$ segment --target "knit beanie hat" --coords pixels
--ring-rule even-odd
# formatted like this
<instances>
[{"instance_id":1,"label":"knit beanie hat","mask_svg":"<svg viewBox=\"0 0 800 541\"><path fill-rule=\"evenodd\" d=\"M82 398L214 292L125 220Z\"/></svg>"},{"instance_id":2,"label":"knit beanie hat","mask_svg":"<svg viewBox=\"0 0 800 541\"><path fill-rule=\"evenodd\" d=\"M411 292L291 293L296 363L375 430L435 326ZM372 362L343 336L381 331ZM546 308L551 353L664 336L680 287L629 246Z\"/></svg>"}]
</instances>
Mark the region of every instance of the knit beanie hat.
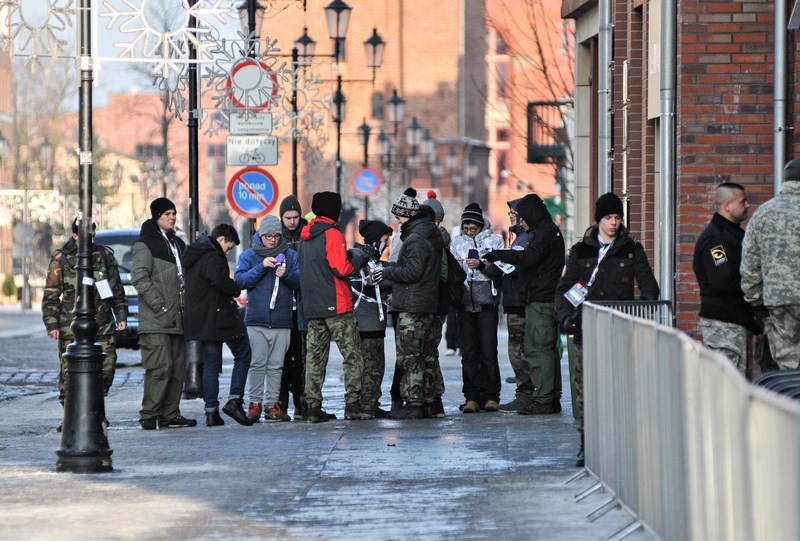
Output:
<instances>
[{"instance_id":1,"label":"knit beanie hat","mask_svg":"<svg viewBox=\"0 0 800 541\"><path fill-rule=\"evenodd\" d=\"M413 188L408 188L403 192L392 206L391 213L396 216L405 217L413 217L418 213L420 205L416 198L417 194L416 190Z\"/></svg>"},{"instance_id":2,"label":"knit beanie hat","mask_svg":"<svg viewBox=\"0 0 800 541\"><path fill-rule=\"evenodd\" d=\"M170 200L164 197L161 197L154 200L150 203L150 207L151 213L153 219L158 220L163 213L169 210L176 210L174 203Z\"/></svg>"},{"instance_id":3,"label":"knit beanie hat","mask_svg":"<svg viewBox=\"0 0 800 541\"><path fill-rule=\"evenodd\" d=\"M624 211L622 201L614 193L610 192L599 197L595 204L595 221L598 222L604 217L610 215L617 215L624 216Z\"/></svg>"},{"instance_id":4,"label":"knit beanie hat","mask_svg":"<svg viewBox=\"0 0 800 541\"><path fill-rule=\"evenodd\" d=\"M282 201L280 205L279 212L279 216L282 217L286 212L291 211L296 211L302 216L301 206L296 196L292 195L287 195Z\"/></svg>"},{"instance_id":5,"label":"knit beanie hat","mask_svg":"<svg viewBox=\"0 0 800 541\"><path fill-rule=\"evenodd\" d=\"M258 229L258 233L259 237L266 234L274 235L277 234L282 234L282 224L280 219L275 216L271 215L267 215L262 219Z\"/></svg>"},{"instance_id":6,"label":"knit beanie hat","mask_svg":"<svg viewBox=\"0 0 800 541\"><path fill-rule=\"evenodd\" d=\"M359 232L364 239L365 244L370 244L377 243L384 235L393 233L393 229L381 221L375 220L360 220L358 227Z\"/></svg>"},{"instance_id":7,"label":"knit beanie hat","mask_svg":"<svg viewBox=\"0 0 800 541\"><path fill-rule=\"evenodd\" d=\"M461 216L461 222L462 226L466 223L471 223L479 225L481 228L485 227L485 222L483 216L483 212L480 206L476 203L470 203L465 208Z\"/></svg>"},{"instance_id":8,"label":"knit beanie hat","mask_svg":"<svg viewBox=\"0 0 800 541\"><path fill-rule=\"evenodd\" d=\"M427 198L422 204L431 207L434 211L435 217L435 221L440 222L444 220L445 213L442 204L438 201L436 192L433 190L429 190L427 193L428 200Z\"/></svg>"},{"instance_id":9,"label":"knit beanie hat","mask_svg":"<svg viewBox=\"0 0 800 541\"><path fill-rule=\"evenodd\" d=\"M316 216L323 216L335 220L339 219L341 212L342 202L340 194L333 192L324 191L315 193L312 199L312 210Z\"/></svg>"},{"instance_id":10,"label":"knit beanie hat","mask_svg":"<svg viewBox=\"0 0 800 541\"><path fill-rule=\"evenodd\" d=\"M789 161L786 165L784 169L784 181L800 181L800 160L794 159Z\"/></svg>"}]
</instances>

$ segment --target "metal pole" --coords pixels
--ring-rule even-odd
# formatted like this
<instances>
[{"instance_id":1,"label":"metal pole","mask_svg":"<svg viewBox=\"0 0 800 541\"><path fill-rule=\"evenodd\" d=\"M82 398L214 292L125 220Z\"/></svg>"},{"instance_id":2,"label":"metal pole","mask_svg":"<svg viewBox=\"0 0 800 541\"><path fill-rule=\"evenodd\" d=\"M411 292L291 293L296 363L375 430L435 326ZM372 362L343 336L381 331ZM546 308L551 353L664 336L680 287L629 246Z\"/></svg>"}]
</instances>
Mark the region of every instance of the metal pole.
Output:
<instances>
[{"instance_id":1,"label":"metal pole","mask_svg":"<svg viewBox=\"0 0 800 541\"><path fill-rule=\"evenodd\" d=\"M676 38L677 16L677 0L663 0L661 15L662 46L661 53L660 129L661 139L661 197L663 212L660 251L660 279L661 299L668 300L673 308L673 318L675 313L675 301L676 255L675 219L676 205L675 200L676 178L675 105L677 58L677 42Z\"/></svg>"},{"instance_id":2,"label":"metal pole","mask_svg":"<svg viewBox=\"0 0 800 541\"><path fill-rule=\"evenodd\" d=\"M341 194L341 184L342 166L340 150L341 152L341 135L342 113L342 76L337 74L337 85L336 96L337 100L336 105L336 160L335 164L336 172L336 192Z\"/></svg>"},{"instance_id":3,"label":"metal pole","mask_svg":"<svg viewBox=\"0 0 800 541\"><path fill-rule=\"evenodd\" d=\"M257 0L248 0L247 6L248 24L248 56L252 58L256 57L256 4Z\"/></svg>"},{"instance_id":4,"label":"metal pole","mask_svg":"<svg viewBox=\"0 0 800 541\"><path fill-rule=\"evenodd\" d=\"M190 242L197 239L199 226L199 142L198 79L197 50L192 40L188 40L189 61L190 59L188 78L189 106L188 130L189 170L189 236ZM198 27L196 17L190 16L187 27L192 31ZM195 6L198 0L189 0L190 8Z\"/></svg>"},{"instance_id":5,"label":"metal pole","mask_svg":"<svg viewBox=\"0 0 800 541\"><path fill-rule=\"evenodd\" d=\"M32 308L31 292L30 288L29 279L28 250L29 241L28 237L29 225L29 177L30 165L26 163L24 176L23 217L24 233L22 245L22 255L21 259L23 280L21 301L22 305L22 311L27 310Z\"/></svg>"},{"instance_id":6,"label":"metal pole","mask_svg":"<svg viewBox=\"0 0 800 541\"><path fill-rule=\"evenodd\" d=\"M77 265L77 299L71 329L76 340L67 347L64 357L67 361L66 380L67 384L60 446L56 453L57 457L56 468L57 472L95 473L112 471L111 452L103 425L105 417L102 382L102 362L105 356L100 346L95 342L98 327L95 317L94 273L92 255L92 89L93 71L91 45L91 0L79 0L80 75L79 122L79 175L82 219L80 224Z\"/></svg>"},{"instance_id":7,"label":"metal pole","mask_svg":"<svg viewBox=\"0 0 800 541\"><path fill-rule=\"evenodd\" d=\"M773 154L773 193L778 195L783 185L783 168L787 160L786 153L786 136L787 86L788 72L787 65L787 39L788 33L787 0L776 0L774 11L775 48L773 74L774 72L774 98L773 113L774 131Z\"/></svg>"},{"instance_id":8,"label":"metal pole","mask_svg":"<svg viewBox=\"0 0 800 541\"><path fill-rule=\"evenodd\" d=\"M291 101L292 109L292 141L291 148L292 170L292 194L297 197L298 195L298 150L297 127L298 106L297 101L299 63L299 52L295 46L292 50L293 88Z\"/></svg>"}]
</instances>

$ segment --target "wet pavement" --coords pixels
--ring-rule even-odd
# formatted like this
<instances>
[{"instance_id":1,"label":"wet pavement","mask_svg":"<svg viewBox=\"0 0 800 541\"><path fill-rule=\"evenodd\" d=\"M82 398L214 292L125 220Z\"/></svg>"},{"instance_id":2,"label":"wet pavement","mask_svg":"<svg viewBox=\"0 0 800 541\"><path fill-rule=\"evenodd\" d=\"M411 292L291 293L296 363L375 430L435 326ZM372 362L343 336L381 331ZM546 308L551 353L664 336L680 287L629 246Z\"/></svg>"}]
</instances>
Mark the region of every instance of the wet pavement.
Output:
<instances>
[{"instance_id":1,"label":"wet pavement","mask_svg":"<svg viewBox=\"0 0 800 541\"><path fill-rule=\"evenodd\" d=\"M325 407L340 419L320 424L293 422L242 427L225 416L225 427L204 427L202 400L182 401L182 414L200 420L198 427L143 432L136 421L141 398L141 366L121 366L106 405L114 472L99 474L55 473L56 452L62 437L55 430L61 414L54 386L56 372L33 366L15 370L6 357L0 366L0 383L30 390L0 403L0 539L202 539L206 540L299 539L446 539L561 540L604 539L631 522L632 517L618 507L591 522L586 516L611 498L600 490L579 501L574 496L596 484L588 475L575 479L574 457L578 441L568 399L562 398L563 414L538 416L497 413L461 414L460 358L441 356L447 390L444 400L447 416L440 420L398 421L344 421L341 359L334 345L324 388ZM502 378L512 374L505 353L505 329L500 330ZM393 336L387 336L387 367L394 366ZM221 388L228 389L230 358L226 358ZM639 530L626 539L654 539L650 533ZM503 382L503 400L512 398L513 386ZM4 350L9 338L0 337L0 350ZM0 309L0 326L8 318ZM383 392L388 397L388 373ZM38 354L56 357L50 350Z\"/></svg>"}]
</instances>

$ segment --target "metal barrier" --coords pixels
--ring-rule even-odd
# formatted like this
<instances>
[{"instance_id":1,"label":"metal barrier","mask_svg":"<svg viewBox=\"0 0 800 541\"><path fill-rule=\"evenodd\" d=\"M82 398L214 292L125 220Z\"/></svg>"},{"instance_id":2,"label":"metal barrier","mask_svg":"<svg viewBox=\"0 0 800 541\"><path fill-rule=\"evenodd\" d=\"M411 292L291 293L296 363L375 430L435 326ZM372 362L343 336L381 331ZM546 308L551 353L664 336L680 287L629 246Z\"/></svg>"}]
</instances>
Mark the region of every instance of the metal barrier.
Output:
<instances>
[{"instance_id":1,"label":"metal barrier","mask_svg":"<svg viewBox=\"0 0 800 541\"><path fill-rule=\"evenodd\" d=\"M688 540L755 540L800 539L800 442L800 403L748 383L724 356L708 349L675 329L587 302L583 307L586 464L589 473L650 530L663 539Z\"/></svg>"},{"instance_id":2,"label":"metal barrier","mask_svg":"<svg viewBox=\"0 0 800 541\"><path fill-rule=\"evenodd\" d=\"M674 326L672 304L666 300L657 300L655 301L592 301L595 305L604 306L635 317L657 322L662 325L670 326Z\"/></svg>"}]
</instances>

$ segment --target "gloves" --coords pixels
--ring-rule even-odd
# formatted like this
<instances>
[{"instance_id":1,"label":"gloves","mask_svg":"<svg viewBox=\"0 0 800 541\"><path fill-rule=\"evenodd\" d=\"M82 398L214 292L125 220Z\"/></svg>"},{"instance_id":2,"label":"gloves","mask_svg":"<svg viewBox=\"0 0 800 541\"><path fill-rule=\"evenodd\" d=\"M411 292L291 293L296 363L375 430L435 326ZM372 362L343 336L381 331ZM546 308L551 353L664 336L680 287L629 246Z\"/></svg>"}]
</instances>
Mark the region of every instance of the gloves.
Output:
<instances>
[{"instance_id":1,"label":"gloves","mask_svg":"<svg viewBox=\"0 0 800 541\"><path fill-rule=\"evenodd\" d=\"M359 270L365 267L368 261L368 257L366 253L362 250L358 248L352 248L347 250L347 255L348 259L355 268Z\"/></svg>"},{"instance_id":2,"label":"gloves","mask_svg":"<svg viewBox=\"0 0 800 541\"><path fill-rule=\"evenodd\" d=\"M374 270L372 274L372 278L373 284L379 284L383 279L383 270L382 268L378 268Z\"/></svg>"},{"instance_id":3,"label":"gloves","mask_svg":"<svg viewBox=\"0 0 800 541\"><path fill-rule=\"evenodd\" d=\"M577 312L572 314L564 317L561 323L561 327L566 334L575 334L578 330L578 326L576 322L577 316Z\"/></svg>"},{"instance_id":4,"label":"gloves","mask_svg":"<svg viewBox=\"0 0 800 541\"><path fill-rule=\"evenodd\" d=\"M482 258L484 260L488 262L495 262L500 260L501 258L501 251L494 251L494 250L486 253Z\"/></svg>"}]
</instances>

